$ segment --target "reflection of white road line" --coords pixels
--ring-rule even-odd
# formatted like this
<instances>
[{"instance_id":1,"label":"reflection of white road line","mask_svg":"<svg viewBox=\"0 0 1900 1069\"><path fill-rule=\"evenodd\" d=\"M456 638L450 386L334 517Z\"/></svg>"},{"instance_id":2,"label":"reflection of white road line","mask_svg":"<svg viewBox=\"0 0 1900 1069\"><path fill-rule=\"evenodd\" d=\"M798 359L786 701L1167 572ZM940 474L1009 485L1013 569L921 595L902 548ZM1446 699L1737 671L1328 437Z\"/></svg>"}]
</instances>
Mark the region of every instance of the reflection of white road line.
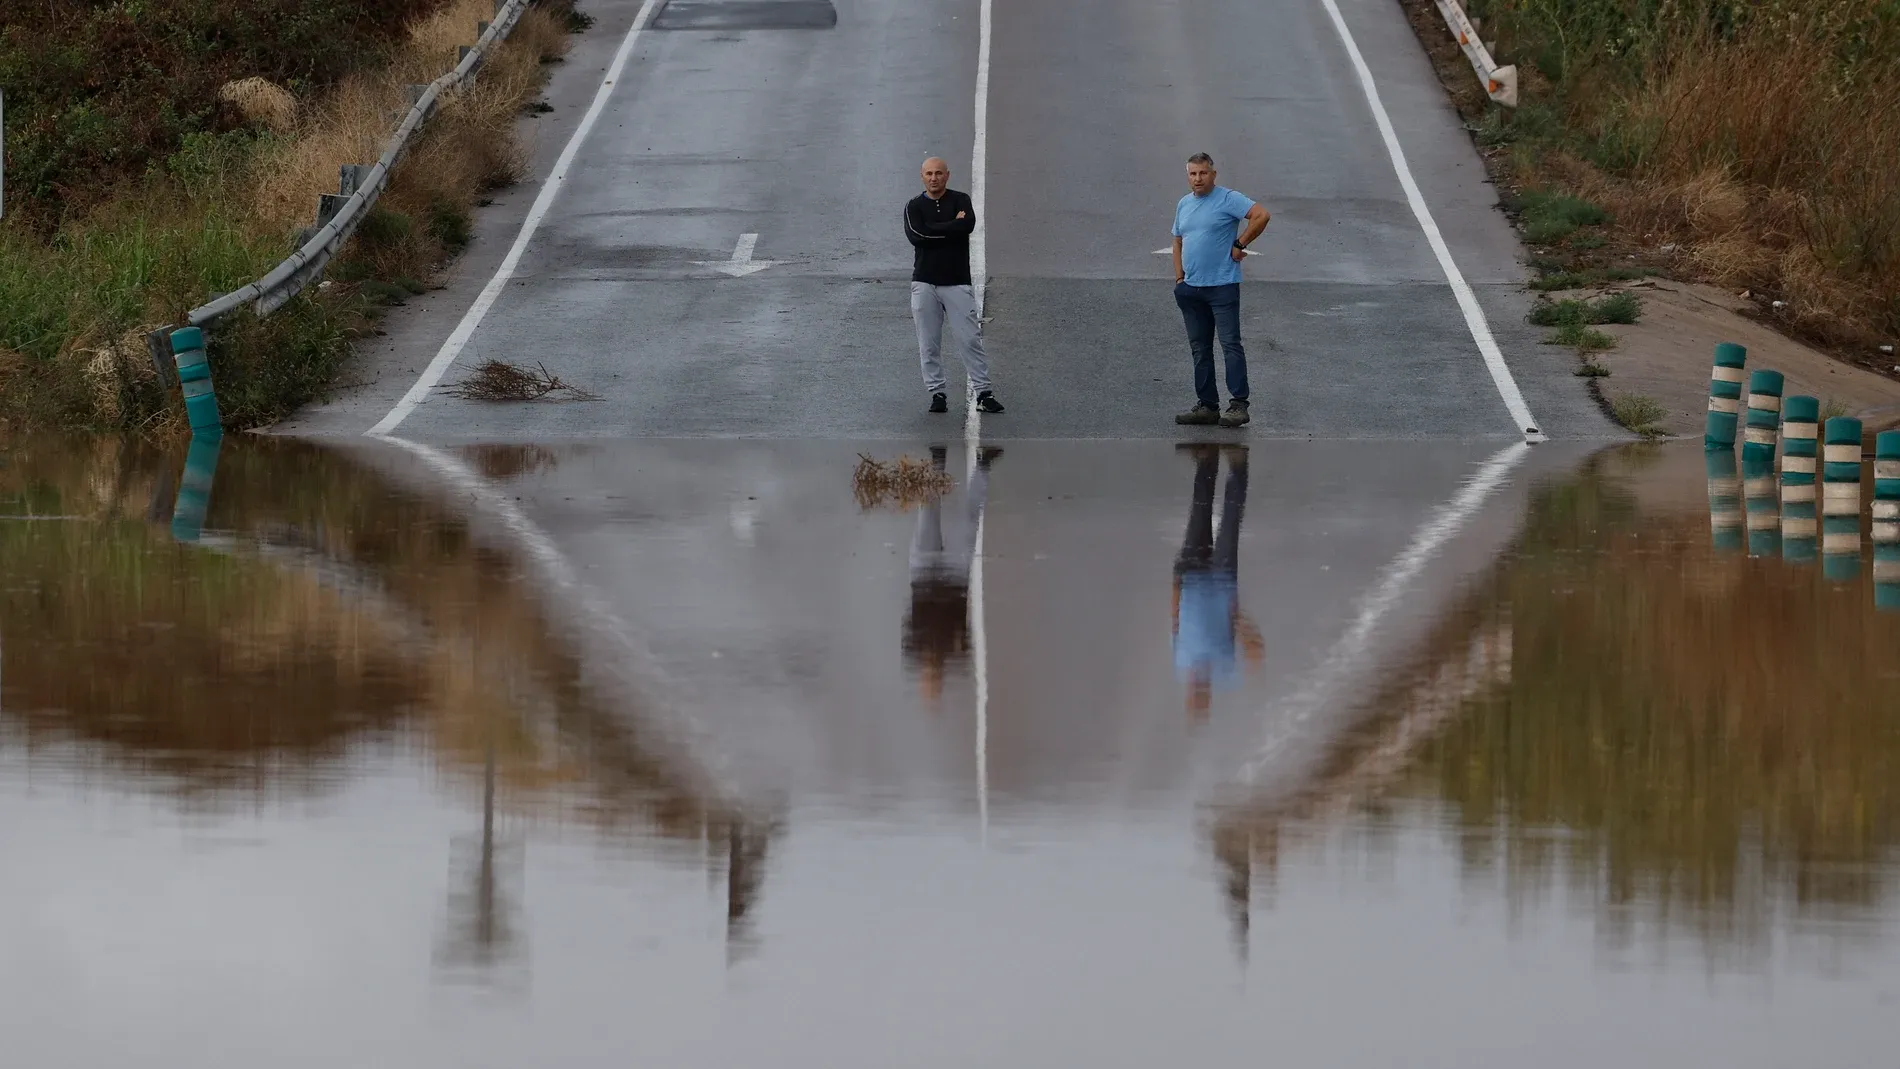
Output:
<instances>
[{"instance_id":1,"label":"reflection of white road line","mask_svg":"<svg viewBox=\"0 0 1900 1069\"><path fill-rule=\"evenodd\" d=\"M672 731L674 744L688 756L691 772L705 776L711 797L729 803L739 799L727 775L720 751L710 743L708 731L684 706L650 651L633 637L632 628L606 605L593 586L581 582L574 569L550 538L510 500L452 456L427 446L391 436L382 440L408 451L460 492L469 495L481 509L496 518L517 539L548 584L574 598L599 627L598 632L612 641L623 661L616 667L629 682L639 681L643 707L638 712L643 726ZM653 714L673 712L662 724Z\"/></svg>"},{"instance_id":2,"label":"reflection of white road line","mask_svg":"<svg viewBox=\"0 0 1900 1069\"><path fill-rule=\"evenodd\" d=\"M1252 786L1262 771L1326 701L1348 674L1367 669L1364 659L1377 626L1412 581L1444 544L1456 535L1529 452L1530 446L1520 441L1508 446L1483 464L1457 495L1430 516L1404 551L1387 566L1373 590L1361 601L1354 621L1299 690L1267 711L1278 724L1243 766L1239 778L1242 784Z\"/></svg>"},{"instance_id":3,"label":"reflection of white road line","mask_svg":"<svg viewBox=\"0 0 1900 1069\"><path fill-rule=\"evenodd\" d=\"M987 117L993 25L991 0L982 0L979 17L979 39L974 104L974 142L971 160L972 174L971 198L976 220L969 246L975 304L980 330L986 284L986 255ZM988 811L987 754L988 714L987 648L983 592L985 515L979 512L974 530L969 602L975 695L975 750L980 836L987 845ZM974 482L980 448L980 420L973 391L967 399L965 433L968 456L966 486Z\"/></svg>"}]
</instances>

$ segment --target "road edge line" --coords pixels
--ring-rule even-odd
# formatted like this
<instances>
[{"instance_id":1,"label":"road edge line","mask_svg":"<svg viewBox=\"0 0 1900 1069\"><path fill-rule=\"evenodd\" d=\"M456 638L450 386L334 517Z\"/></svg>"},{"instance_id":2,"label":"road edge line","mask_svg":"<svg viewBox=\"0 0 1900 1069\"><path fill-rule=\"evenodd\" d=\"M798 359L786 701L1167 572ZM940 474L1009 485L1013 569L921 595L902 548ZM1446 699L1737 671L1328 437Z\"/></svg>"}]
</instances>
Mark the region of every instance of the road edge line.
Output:
<instances>
[{"instance_id":1,"label":"road edge line","mask_svg":"<svg viewBox=\"0 0 1900 1069\"><path fill-rule=\"evenodd\" d=\"M566 179L575 157L600 117L640 38L662 0L644 0L604 77L589 108L568 141L527 214L507 255L418 379L383 419L364 433L370 437L387 437L423 402L460 355L514 273L522 257Z\"/></svg>"},{"instance_id":2,"label":"road edge line","mask_svg":"<svg viewBox=\"0 0 1900 1069\"><path fill-rule=\"evenodd\" d=\"M972 182L971 197L976 219L969 244L975 311L981 336L987 279L986 239L987 123L993 19L992 0L980 0L979 35L974 102L974 139L971 160ZM975 696L975 757L977 773L980 841L987 846L988 818L987 746L988 742L988 662L983 590L984 536L988 511L986 500L984 513L979 514L973 535L970 586L971 639ZM965 444L968 455L965 489L974 481L981 447L981 421L974 391L966 390Z\"/></svg>"},{"instance_id":3,"label":"road edge line","mask_svg":"<svg viewBox=\"0 0 1900 1069\"><path fill-rule=\"evenodd\" d=\"M1365 97L1371 108L1389 157L1415 217L1424 232L1459 305L1473 339L1483 357L1500 396L1527 442L1547 441L1534 419L1493 335L1472 288L1456 264L1440 230L1414 178L1372 74L1335 0L1321 0L1350 58Z\"/></svg>"}]
</instances>

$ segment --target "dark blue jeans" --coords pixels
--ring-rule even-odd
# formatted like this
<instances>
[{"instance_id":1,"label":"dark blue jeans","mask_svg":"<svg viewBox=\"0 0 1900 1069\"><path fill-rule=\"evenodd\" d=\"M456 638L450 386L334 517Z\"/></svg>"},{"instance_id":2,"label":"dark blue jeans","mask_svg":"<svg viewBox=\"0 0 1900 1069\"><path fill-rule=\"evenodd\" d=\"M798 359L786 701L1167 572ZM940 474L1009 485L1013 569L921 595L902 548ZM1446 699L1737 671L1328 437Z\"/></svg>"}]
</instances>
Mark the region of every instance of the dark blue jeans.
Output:
<instances>
[{"instance_id":1,"label":"dark blue jeans","mask_svg":"<svg viewBox=\"0 0 1900 1069\"><path fill-rule=\"evenodd\" d=\"M1249 399L1246 359L1239 328L1239 284L1202 287L1191 286L1182 281L1175 287L1175 296L1184 318L1193 360L1196 395L1199 403L1215 408L1220 407L1212 345L1217 334L1224 354L1227 387L1231 398L1244 402Z\"/></svg>"}]
</instances>

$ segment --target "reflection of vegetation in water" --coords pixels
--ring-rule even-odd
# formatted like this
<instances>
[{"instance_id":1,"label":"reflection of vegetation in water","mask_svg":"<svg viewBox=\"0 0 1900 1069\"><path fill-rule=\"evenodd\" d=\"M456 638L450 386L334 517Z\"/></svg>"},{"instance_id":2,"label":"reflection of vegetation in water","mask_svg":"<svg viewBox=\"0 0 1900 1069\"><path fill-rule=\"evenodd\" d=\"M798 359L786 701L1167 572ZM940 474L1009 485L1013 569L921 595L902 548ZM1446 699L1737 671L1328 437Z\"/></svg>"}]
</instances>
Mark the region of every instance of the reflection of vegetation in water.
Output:
<instances>
[{"instance_id":1,"label":"reflection of vegetation in water","mask_svg":"<svg viewBox=\"0 0 1900 1069\"><path fill-rule=\"evenodd\" d=\"M1867 904L1877 895L1876 872L1900 833L1900 689L1881 673L1900 644L1900 619L1876 613L1865 588L1825 588L1811 571L1711 551L1706 512L1639 510L1624 481L1600 469L1537 495L1519 549L1487 596L1508 604L1513 627L1513 663L1509 687L1477 702L1421 750L1414 784L1451 803L1463 823L1469 862L1487 866L1494 848L1505 852L1501 863L1528 888L1544 881L1558 866L1597 883L1608 905L1642 903L1668 916L1686 908L1708 934L1761 921L1747 915L1787 894L1800 906Z\"/></svg>"},{"instance_id":2,"label":"reflection of vegetation in water","mask_svg":"<svg viewBox=\"0 0 1900 1069\"><path fill-rule=\"evenodd\" d=\"M475 797L492 746L503 801L568 819L698 841L722 818L581 683L579 662L551 631L532 584L519 582L511 557L476 541L459 513L330 451L297 443L233 438L223 444L206 527L231 534L224 546L175 544L165 523L184 451L105 442L15 442L0 475L0 514L70 518L0 522L0 623L5 638L0 721L42 753L53 743L146 784L208 800L229 791L310 790L324 784L323 768L372 740L421 741L456 785ZM539 455L519 459L531 471L550 462Z\"/></svg>"}]
</instances>

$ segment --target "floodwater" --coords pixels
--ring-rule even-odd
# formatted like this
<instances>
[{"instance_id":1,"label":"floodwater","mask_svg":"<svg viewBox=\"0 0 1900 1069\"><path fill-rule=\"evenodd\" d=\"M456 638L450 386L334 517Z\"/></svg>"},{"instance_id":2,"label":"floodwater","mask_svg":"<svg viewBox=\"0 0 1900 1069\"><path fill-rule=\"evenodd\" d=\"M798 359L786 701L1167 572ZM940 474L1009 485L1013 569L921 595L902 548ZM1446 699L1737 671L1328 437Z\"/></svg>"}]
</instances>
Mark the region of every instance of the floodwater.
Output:
<instances>
[{"instance_id":1,"label":"floodwater","mask_svg":"<svg viewBox=\"0 0 1900 1069\"><path fill-rule=\"evenodd\" d=\"M0 1027L9 1067L1112 1066L1279 1063L1347 1066L1890 1065L1900 979L1900 614L1868 513L1808 529L1766 484L1709 465L1696 445L1583 451L1477 443L1258 443L1245 455L1139 443L1010 443L979 467L958 442L943 451L949 491L860 500L851 479L858 456L931 458L927 444L680 442L462 449L229 440L216 449L20 442L0 471Z\"/></svg>"}]
</instances>

